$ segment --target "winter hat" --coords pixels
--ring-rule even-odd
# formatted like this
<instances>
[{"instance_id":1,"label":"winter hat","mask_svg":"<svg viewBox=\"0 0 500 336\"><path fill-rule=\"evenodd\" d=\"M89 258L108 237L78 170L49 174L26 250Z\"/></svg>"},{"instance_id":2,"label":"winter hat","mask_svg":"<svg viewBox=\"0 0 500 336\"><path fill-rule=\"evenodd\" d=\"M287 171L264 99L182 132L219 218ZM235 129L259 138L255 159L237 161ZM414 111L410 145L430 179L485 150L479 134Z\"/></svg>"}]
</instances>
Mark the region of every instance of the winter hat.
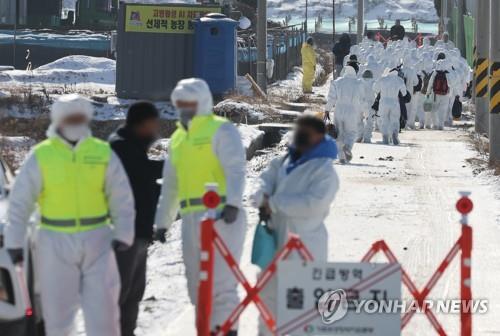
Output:
<instances>
[{"instance_id":1,"label":"winter hat","mask_svg":"<svg viewBox=\"0 0 500 336\"><path fill-rule=\"evenodd\" d=\"M131 105L129 108L126 119L126 125L132 127L140 124L147 120L151 119L155 119L159 118L159 113L155 105L149 102L145 101L140 101Z\"/></svg>"},{"instance_id":2,"label":"winter hat","mask_svg":"<svg viewBox=\"0 0 500 336\"><path fill-rule=\"evenodd\" d=\"M197 115L208 115L212 113L213 105L213 100L212 95L210 89L208 85L203 79L195 78L190 78L179 81L177 85L172 92L171 96L171 100L175 107L177 105L177 101L181 101L196 102L198 103Z\"/></svg>"},{"instance_id":3,"label":"winter hat","mask_svg":"<svg viewBox=\"0 0 500 336\"><path fill-rule=\"evenodd\" d=\"M354 62L358 62L358 60L357 55L353 54L349 56L349 60Z\"/></svg>"}]
</instances>

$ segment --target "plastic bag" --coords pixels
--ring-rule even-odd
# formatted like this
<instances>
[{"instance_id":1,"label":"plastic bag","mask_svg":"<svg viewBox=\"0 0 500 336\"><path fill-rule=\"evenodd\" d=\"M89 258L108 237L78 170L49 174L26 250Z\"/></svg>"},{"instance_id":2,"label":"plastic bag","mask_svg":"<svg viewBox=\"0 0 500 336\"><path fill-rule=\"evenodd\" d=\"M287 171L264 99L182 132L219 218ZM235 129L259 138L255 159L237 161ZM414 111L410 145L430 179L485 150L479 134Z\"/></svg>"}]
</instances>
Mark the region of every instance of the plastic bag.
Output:
<instances>
[{"instance_id":1,"label":"plastic bag","mask_svg":"<svg viewBox=\"0 0 500 336\"><path fill-rule=\"evenodd\" d=\"M261 221L257 226L255 231L253 243L252 250L251 260L252 264L259 266L261 269L265 269L272 261L276 253L277 249L277 239L275 231L270 229L265 222Z\"/></svg>"},{"instance_id":2,"label":"plastic bag","mask_svg":"<svg viewBox=\"0 0 500 336\"><path fill-rule=\"evenodd\" d=\"M432 112L433 110L433 103L431 98L427 96L423 104L423 108L425 112Z\"/></svg>"}]
</instances>

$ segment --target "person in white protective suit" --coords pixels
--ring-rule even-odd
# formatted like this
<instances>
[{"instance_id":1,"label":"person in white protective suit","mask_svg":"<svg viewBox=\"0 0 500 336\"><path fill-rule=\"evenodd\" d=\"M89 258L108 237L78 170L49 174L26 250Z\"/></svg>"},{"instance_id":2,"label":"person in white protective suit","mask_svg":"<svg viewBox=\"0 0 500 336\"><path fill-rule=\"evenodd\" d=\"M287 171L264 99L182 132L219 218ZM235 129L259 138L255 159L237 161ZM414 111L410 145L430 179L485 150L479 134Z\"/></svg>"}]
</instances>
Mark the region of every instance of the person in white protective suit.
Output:
<instances>
[{"instance_id":1,"label":"person in white protective suit","mask_svg":"<svg viewBox=\"0 0 500 336\"><path fill-rule=\"evenodd\" d=\"M362 82L361 99L361 107L363 119L364 120L362 132L363 142L366 143L371 143L372 136L373 130L375 124L376 112L372 107L375 101L376 97L373 90L373 86L375 81L372 71L367 69L362 73L361 84Z\"/></svg>"},{"instance_id":2,"label":"person in white protective suit","mask_svg":"<svg viewBox=\"0 0 500 336\"><path fill-rule=\"evenodd\" d=\"M415 66L422 81L422 85L421 90L414 95L415 102L414 107L416 109L416 113L415 113L419 120L419 125L420 129L426 128L429 129L432 127L432 112L424 112L424 103L426 96L430 80L432 76L434 68L434 64L432 60L432 55L429 53L423 53L421 61L416 64Z\"/></svg>"},{"instance_id":3,"label":"person in white protective suit","mask_svg":"<svg viewBox=\"0 0 500 336\"><path fill-rule=\"evenodd\" d=\"M414 88L418 85L419 81L417 71L415 66L418 62L418 58L409 57L407 61L402 67L402 71L406 80L406 85L407 91L411 93L412 97L410 102L406 103L407 115L407 127L411 129L415 129L416 113L417 112L416 105L419 102L414 99L415 93Z\"/></svg>"},{"instance_id":4,"label":"person in white protective suit","mask_svg":"<svg viewBox=\"0 0 500 336\"><path fill-rule=\"evenodd\" d=\"M425 53L434 51L433 50L433 46L431 45L431 41L429 37L427 36L423 38L422 45L417 49L420 55L422 55Z\"/></svg>"},{"instance_id":5,"label":"person in white protective suit","mask_svg":"<svg viewBox=\"0 0 500 336\"><path fill-rule=\"evenodd\" d=\"M273 160L263 172L258 181L257 191L252 195L251 199L254 206L260 208L261 213L270 218L267 225L270 229L275 231L279 249L283 247L287 241L290 233L297 234L312 255L315 262L326 262L328 255L328 232L324 222L329 213L331 205L339 188L339 179L335 170L333 161L336 157L337 149L334 140L326 135L326 128L322 120L307 115L298 119L291 146L288 153ZM261 293L261 298L275 315L277 310L276 298L277 282L273 277ZM272 335L261 320L259 328L259 336ZM300 258L294 252L289 259Z\"/></svg>"},{"instance_id":6,"label":"person in white protective suit","mask_svg":"<svg viewBox=\"0 0 500 336\"><path fill-rule=\"evenodd\" d=\"M338 131L337 144L339 152L339 159L342 164L352 161L352 149L357 137L359 133L359 127L362 114L361 107L360 93L362 88L360 80L356 78L356 73L353 67L347 66L344 69L344 76L337 79L331 82L327 102L325 109L325 113L330 113L335 106L334 121Z\"/></svg>"},{"instance_id":7,"label":"person in white protective suit","mask_svg":"<svg viewBox=\"0 0 500 336\"><path fill-rule=\"evenodd\" d=\"M134 237L134 201L128 179L120 160L106 143L91 136L89 125L93 114L93 108L89 101L77 95L62 95L53 105L51 111L51 124L47 133L48 139L37 145L25 161L15 181L10 197L9 219L5 232L5 244L15 262L22 261L22 248L25 243L27 227L34 209L37 204L40 216L34 241L36 280L39 285L45 330L48 336L65 336L74 334L73 323L79 308L83 309L86 336L120 336L119 307L120 279L113 249L121 251L125 250L132 244Z\"/></svg>"},{"instance_id":8,"label":"person in white protective suit","mask_svg":"<svg viewBox=\"0 0 500 336\"><path fill-rule=\"evenodd\" d=\"M444 54L438 55L438 60L435 64L435 68L428 85L427 95L431 97L433 101L432 121L434 130L443 130L445 121L447 120L450 108L450 98L451 92L450 88L454 85L454 78L449 61L446 59Z\"/></svg>"},{"instance_id":9,"label":"person in white protective suit","mask_svg":"<svg viewBox=\"0 0 500 336\"><path fill-rule=\"evenodd\" d=\"M386 68L386 72L381 79L374 83L374 91L376 95L380 94L379 110L380 122L380 130L383 136L383 144L389 144L391 140L394 145L398 145L400 143L399 139L400 117L401 116L400 105L398 96L400 92L404 97L407 93L406 87L402 78L395 71L389 72Z\"/></svg>"},{"instance_id":10,"label":"person in white protective suit","mask_svg":"<svg viewBox=\"0 0 500 336\"><path fill-rule=\"evenodd\" d=\"M374 79L378 79L381 77L385 67L377 61L375 56L373 55L368 55L366 64L365 64L361 67L360 68L360 73L363 74L365 70L370 70L372 74Z\"/></svg>"},{"instance_id":11,"label":"person in white protective suit","mask_svg":"<svg viewBox=\"0 0 500 336\"><path fill-rule=\"evenodd\" d=\"M159 234L164 234L176 219L179 208L182 220L182 248L189 296L193 305L197 304L197 293L200 275L200 223L206 212L202 202L206 184L217 183L222 202L217 210L218 218L215 227L237 262L240 261L246 228L246 216L242 204L245 181L246 153L238 130L229 120L214 115L212 95L206 82L202 79L193 78L180 81L171 94L171 101L179 112L180 118L176 132L172 135L168 156L164 165L162 189L155 221ZM213 308L211 327L214 332L222 325L239 302L237 290L237 281L220 254L216 253L214 271ZM235 336L237 332L236 328L227 335Z\"/></svg>"},{"instance_id":12,"label":"person in white protective suit","mask_svg":"<svg viewBox=\"0 0 500 336\"><path fill-rule=\"evenodd\" d=\"M442 48L448 50L455 48L455 46L453 42L449 40L449 36L448 32L444 32L442 36L442 39L436 41L434 48Z\"/></svg>"}]
</instances>

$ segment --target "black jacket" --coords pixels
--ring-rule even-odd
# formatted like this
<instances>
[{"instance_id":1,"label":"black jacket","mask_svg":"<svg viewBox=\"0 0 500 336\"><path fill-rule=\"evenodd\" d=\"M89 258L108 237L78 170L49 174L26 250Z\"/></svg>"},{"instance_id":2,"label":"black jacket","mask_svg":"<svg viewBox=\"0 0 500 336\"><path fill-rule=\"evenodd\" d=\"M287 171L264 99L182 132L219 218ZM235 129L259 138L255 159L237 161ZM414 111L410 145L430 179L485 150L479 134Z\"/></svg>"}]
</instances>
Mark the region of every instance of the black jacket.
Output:
<instances>
[{"instance_id":1,"label":"black jacket","mask_svg":"<svg viewBox=\"0 0 500 336\"><path fill-rule=\"evenodd\" d=\"M161 187L155 181L162 177L163 161L155 161L148 158L147 154L150 144L143 141L137 138L126 128L122 127L109 137L110 144L115 153L119 156L129 179L134 196L136 212L135 227L136 238L146 239L151 241L153 236L153 228L158 199Z\"/></svg>"},{"instance_id":2,"label":"black jacket","mask_svg":"<svg viewBox=\"0 0 500 336\"><path fill-rule=\"evenodd\" d=\"M403 40L405 36L405 28L401 25L395 25L391 27L390 31L391 39L394 40Z\"/></svg>"},{"instance_id":3,"label":"black jacket","mask_svg":"<svg viewBox=\"0 0 500 336\"><path fill-rule=\"evenodd\" d=\"M339 42L335 43L335 44L332 51L335 56L335 60L336 64L341 65L343 65L344 58L350 53L351 42L350 38L348 34L343 34L340 38Z\"/></svg>"}]
</instances>

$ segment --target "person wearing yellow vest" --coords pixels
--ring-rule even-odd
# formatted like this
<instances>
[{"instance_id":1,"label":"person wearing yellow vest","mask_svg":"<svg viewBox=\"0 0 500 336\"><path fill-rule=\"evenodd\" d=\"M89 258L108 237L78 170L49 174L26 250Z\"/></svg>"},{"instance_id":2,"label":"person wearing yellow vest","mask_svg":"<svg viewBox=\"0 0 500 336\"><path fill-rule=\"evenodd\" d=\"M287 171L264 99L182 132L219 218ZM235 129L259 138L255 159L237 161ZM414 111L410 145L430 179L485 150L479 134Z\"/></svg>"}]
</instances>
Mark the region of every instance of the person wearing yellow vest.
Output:
<instances>
[{"instance_id":1,"label":"person wearing yellow vest","mask_svg":"<svg viewBox=\"0 0 500 336\"><path fill-rule=\"evenodd\" d=\"M312 37L309 37L306 43L304 43L301 49L302 62L303 74L303 82L302 80L303 88L303 93L312 93L312 88L314 80L315 75L316 59L316 54L314 50L313 44L314 42Z\"/></svg>"},{"instance_id":2,"label":"person wearing yellow vest","mask_svg":"<svg viewBox=\"0 0 500 336\"><path fill-rule=\"evenodd\" d=\"M51 111L51 124L47 132L48 139L39 143L29 155L22 167L11 191L7 225L5 229L5 244L14 263L21 263L28 229L31 233L35 260L36 280L39 285L45 330L47 336L66 336L74 333L73 323L79 307L83 309L86 336L120 336L119 305L120 280L113 248L123 250L132 244L134 236L134 201L127 176L118 157L114 154L108 144L91 136L89 125L93 114L93 108L88 100L74 94L61 96L53 105ZM38 214L35 228L29 227L30 217L36 208Z\"/></svg>"},{"instance_id":3,"label":"person wearing yellow vest","mask_svg":"<svg viewBox=\"0 0 500 336\"><path fill-rule=\"evenodd\" d=\"M171 94L171 101L178 110L180 119L177 129L171 138L169 153L164 165L162 190L156 215L157 234L163 237L176 218L179 210L182 218L182 226L183 258L185 266L189 294L192 304L196 305L199 278L200 250L200 223L206 211L202 201L206 183L217 183L222 202L218 212L219 219L214 225L238 263L241 256L244 239L246 218L242 203L246 171L246 155L238 129L227 119L212 115L213 104L211 92L206 82L201 79L192 78L181 80ZM216 253L214 272L213 312L211 327L214 332L225 321L239 302L237 291L237 281L220 255ZM234 336L237 332L233 330L228 335Z\"/></svg>"}]
</instances>

